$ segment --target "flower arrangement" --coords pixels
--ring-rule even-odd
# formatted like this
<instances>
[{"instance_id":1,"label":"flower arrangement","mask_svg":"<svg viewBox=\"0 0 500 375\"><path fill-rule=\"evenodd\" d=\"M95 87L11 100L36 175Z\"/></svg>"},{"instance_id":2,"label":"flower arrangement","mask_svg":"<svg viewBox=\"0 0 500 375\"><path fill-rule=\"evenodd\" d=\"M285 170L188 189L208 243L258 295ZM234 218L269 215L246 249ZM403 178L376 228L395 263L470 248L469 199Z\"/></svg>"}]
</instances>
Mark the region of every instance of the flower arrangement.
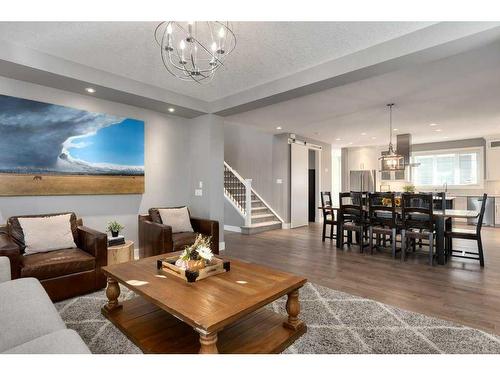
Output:
<instances>
[{"instance_id":1,"label":"flower arrangement","mask_svg":"<svg viewBox=\"0 0 500 375\"><path fill-rule=\"evenodd\" d=\"M118 236L120 231L124 229L125 227L116 221L112 221L107 223L107 232L111 232L111 233L113 237L117 237Z\"/></svg>"},{"instance_id":2,"label":"flower arrangement","mask_svg":"<svg viewBox=\"0 0 500 375\"><path fill-rule=\"evenodd\" d=\"M197 270L204 268L207 265L209 265L214 255L210 249L211 237L204 236L200 234L196 237L195 242L190 246L186 247L181 255L174 265L182 269Z\"/></svg>"},{"instance_id":3,"label":"flower arrangement","mask_svg":"<svg viewBox=\"0 0 500 375\"><path fill-rule=\"evenodd\" d=\"M382 204L385 206L391 206L391 199L389 198L383 198L382 200ZM395 196L394 201L396 207L400 207L401 205L401 199L400 197L396 197Z\"/></svg>"}]
</instances>

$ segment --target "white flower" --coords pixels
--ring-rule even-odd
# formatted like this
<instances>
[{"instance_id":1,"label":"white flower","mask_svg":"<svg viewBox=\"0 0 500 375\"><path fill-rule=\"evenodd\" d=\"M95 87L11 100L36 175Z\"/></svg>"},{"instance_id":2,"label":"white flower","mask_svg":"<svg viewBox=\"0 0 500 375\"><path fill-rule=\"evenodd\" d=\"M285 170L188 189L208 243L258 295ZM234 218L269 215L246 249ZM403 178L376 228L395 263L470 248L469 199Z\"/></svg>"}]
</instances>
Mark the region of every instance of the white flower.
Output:
<instances>
[{"instance_id":1,"label":"white flower","mask_svg":"<svg viewBox=\"0 0 500 375\"><path fill-rule=\"evenodd\" d=\"M213 254L210 248L205 246L201 246L203 247L199 247L197 250L198 253L201 258L207 260L207 261L211 261L213 257Z\"/></svg>"}]
</instances>

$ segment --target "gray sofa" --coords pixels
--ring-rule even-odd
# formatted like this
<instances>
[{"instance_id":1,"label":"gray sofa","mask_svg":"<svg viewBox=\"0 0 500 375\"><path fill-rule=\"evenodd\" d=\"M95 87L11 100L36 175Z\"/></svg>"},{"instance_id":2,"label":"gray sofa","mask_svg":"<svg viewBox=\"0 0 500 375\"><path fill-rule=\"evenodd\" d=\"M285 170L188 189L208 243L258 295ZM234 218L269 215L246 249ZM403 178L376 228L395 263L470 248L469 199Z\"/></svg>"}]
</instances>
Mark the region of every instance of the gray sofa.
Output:
<instances>
[{"instance_id":1,"label":"gray sofa","mask_svg":"<svg viewBox=\"0 0 500 375\"><path fill-rule=\"evenodd\" d=\"M90 354L90 351L78 334L74 331L67 328L50 299L38 280L34 278L25 278L10 280L11 273L9 259L5 257L0 257L0 353L11 354Z\"/></svg>"}]
</instances>

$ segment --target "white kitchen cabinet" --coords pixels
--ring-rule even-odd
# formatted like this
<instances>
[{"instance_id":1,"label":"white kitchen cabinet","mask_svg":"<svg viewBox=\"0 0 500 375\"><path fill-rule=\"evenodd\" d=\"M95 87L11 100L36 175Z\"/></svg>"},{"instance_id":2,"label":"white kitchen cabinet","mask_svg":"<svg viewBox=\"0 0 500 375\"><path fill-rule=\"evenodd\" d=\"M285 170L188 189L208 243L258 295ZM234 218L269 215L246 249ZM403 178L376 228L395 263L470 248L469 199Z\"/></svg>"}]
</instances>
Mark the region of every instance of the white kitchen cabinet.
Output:
<instances>
[{"instance_id":1,"label":"white kitchen cabinet","mask_svg":"<svg viewBox=\"0 0 500 375\"><path fill-rule=\"evenodd\" d=\"M494 140L487 140L486 145L486 180L493 181L500 180L500 139L496 139Z\"/></svg>"},{"instance_id":2,"label":"white kitchen cabinet","mask_svg":"<svg viewBox=\"0 0 500 375\"><path fill-rule=\"evenodd\" d=\"M459 196L460 197L455 197L454 201L454 205L453 208L459 210L467 210L467 197ZM455 222L460 223L466 223L467 221L467 219L454 219Z\"/></svg>"}]
</instances>

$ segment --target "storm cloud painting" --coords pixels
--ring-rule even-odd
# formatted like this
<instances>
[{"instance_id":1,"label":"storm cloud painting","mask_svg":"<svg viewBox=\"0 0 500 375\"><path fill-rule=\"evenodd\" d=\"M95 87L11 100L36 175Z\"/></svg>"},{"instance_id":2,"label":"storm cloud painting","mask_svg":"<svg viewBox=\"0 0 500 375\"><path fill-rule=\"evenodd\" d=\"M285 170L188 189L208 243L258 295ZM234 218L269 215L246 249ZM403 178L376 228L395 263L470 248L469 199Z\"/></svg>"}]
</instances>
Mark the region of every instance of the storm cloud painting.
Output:
<instances>
[{"instance_id":1,"label":"storm cloud painting","mask_svg":"<svg viewBox=\"0 0 500 375\"><path fill-rule=\"evenodd\" d=\"M137 120L100 113L95 113L67 107L3 95L0 95L0 174L36 175L36 181L51 176L144 176L144 122Z\"/></svg>"},{"instance_id":2,"label":"storm cloud painting","mask_svg":"<svg viewBox=\"0 0 500 375\"><path fill-rule=\"evenodd\" d=\"M17 173L33 173L42 174L47 173L144 175L144 123L141 121L117 117L99 113L94 113L57 105L0 95L0 172Z\"/></svg>"}]
</instances>

